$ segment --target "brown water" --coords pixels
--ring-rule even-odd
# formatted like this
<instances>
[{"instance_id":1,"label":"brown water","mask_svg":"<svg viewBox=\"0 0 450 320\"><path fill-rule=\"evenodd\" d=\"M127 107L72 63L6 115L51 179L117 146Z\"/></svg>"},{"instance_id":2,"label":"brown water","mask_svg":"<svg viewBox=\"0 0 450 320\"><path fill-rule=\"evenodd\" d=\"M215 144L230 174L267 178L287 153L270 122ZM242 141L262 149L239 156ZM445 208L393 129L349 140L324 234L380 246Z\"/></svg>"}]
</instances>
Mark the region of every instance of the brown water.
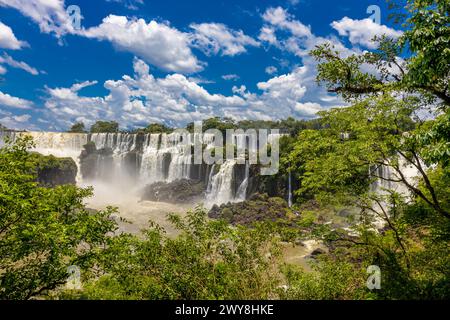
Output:
<instances>
[{"instance_id":1,"label":"brown water","mask_svg":"<svg viewBox=\"0 0 450 320\"><path fill-rule=\"evenodd\" d=\"M119 232L124 232L139 235L141 230L149 227L149 221L152 221L163 227L169 237L175 237L178 233L167 219L167 215L171 213L175 213L185 217L187 211L193 209L196 205L172 204L162 202L140 201L137 190L133 190L128 187L121 190L122 189L106 184L96 184L94 187L94 197L90 198L86 203L88 207L99 210L105 209L109 206L113 206L118 208L117 218L124 218L129 222L123 222L116 218L119 225ZM316 248L324 248L322 244L314 240L306 240L299 245L295 245L288 243L283 243L283 258L284 262L301 266L306 271L311 271L308 257Z\"/></svg>"},{"instance_id":2,"label":"brown water","mask_svg":"<svg viewBox=\"0 0 450 320\"><path fill-rule=\"evenodd\" d=\"M110 205L118 208L117 217L126 219L129 223L123 222L117 219L119 226L119 231L134 234L139 234L141 230L149 227L149 221L152 221L163 227L169 236L176 236L176 231L167 219L167 214L174 213L184 216L188 210L193 209L193 205L172 204L160 202L140 201L137 190L126 188L128 190L122 190L119 188L112 188L111 185L103 184L96 184L94 187L94 197L87 200L86 205L90 208L100 210L106 209Z\"/></svg>"}]
</instances>

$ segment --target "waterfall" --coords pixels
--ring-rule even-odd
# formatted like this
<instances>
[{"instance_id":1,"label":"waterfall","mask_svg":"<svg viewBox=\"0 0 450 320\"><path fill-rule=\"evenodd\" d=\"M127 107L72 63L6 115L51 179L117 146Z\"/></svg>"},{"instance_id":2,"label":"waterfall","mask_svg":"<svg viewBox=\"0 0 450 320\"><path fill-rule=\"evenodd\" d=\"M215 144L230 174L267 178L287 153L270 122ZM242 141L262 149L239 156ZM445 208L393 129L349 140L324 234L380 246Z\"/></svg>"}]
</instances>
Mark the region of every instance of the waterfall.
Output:
<instances>
[{"instance_id":1,"label":"waterfall","mask_svg":"<svg viewBox=\"0 0 450 320\"><path fill-rule=\"evenodd\" d=\"M209 174L207 185L207 193L210 193L212 188L212 180L214 173L214 171L216 166L214 163Z\"/></svg>"},{"instance_id":2,"label":"waterfall","mask_svg":"<svg viewBox=\"0 0 450 320\"><path fill-rule=\"evenodd\" d=\"M207 203L226 203L234 200L233 195L232 185L233 173L236 162L236 160L226 160L220 167L220 169L217 174L212 177L211 188L210 192L207 195Z\"/></svg>"},{"instance_id":3,"label":"waterfall","mask_svg":"<svg viewBox=\"0 0 450 320\"><path fill-rule=\"evenodd\" d=\"M245 172L245 177L243 181L240 185L237 192L236 197L239 201L244 201L246 200L247 188L248 188L250 165L249 166L249 161L246 161Z\"/></svg>"},{"instance_id":4,"label":"waterfall","mask_svg":"<svg viewBox=\"0 0 450 320\"><path fill-rule=\"evenodd\" d=\"M170 182L181 179L197 179L205 181L206 202L219 204L231 201L245 201L249 180L250 162L245 160L245 174L241 174L240 168L237 159L227 159L220 165L194 164L192 152L194 142L200 140L204 148L210 149L215 147L215 136L211 134L184 134L176 132L167 134L95 133L91 134L40 132L18 132L6 131L0 133L0 147L5 137L9 137L14 141L19 135L26 134L32 137L36 145L33 151L46 155L52 154L57 157L70 157L76 162L78 169L77 183L81 185L92 182L82 181L79 158L85 144L91 142L95 144L97 150L104 150L97 160L97 167L100 173L99 177L109 178L110 182L122 185L126 190L128 185L137 188L156 182ZM249 140L246 134L234 134L233 139L234 144L241 149L257 149L257 141ZM110 149L112 161L109 153L106 149Z\"/></svg>"},{"instance_id":5,"label":"waterfall","mask_svg":"<svg viewBox=\"0 0 450 320\"><path fill-rule=\"evenodd\" d=\"M293 203L292 196L292 176L291 171L289 171L288 182L288 203L289 207L292 207Z\"/></svg>"},{"instance_id":6,"label":"waterfall","mask_svg":"<svg viewBox=\"0 0 450 320\"><path fill-rule=\"evenodd\" d=\"M160 134L149 134L145 136L143 153L142 158L140 172L141 180L150 183L165 180L165 173L163 169L164 153L159 150Z\"/></svg>"}]
</instances>

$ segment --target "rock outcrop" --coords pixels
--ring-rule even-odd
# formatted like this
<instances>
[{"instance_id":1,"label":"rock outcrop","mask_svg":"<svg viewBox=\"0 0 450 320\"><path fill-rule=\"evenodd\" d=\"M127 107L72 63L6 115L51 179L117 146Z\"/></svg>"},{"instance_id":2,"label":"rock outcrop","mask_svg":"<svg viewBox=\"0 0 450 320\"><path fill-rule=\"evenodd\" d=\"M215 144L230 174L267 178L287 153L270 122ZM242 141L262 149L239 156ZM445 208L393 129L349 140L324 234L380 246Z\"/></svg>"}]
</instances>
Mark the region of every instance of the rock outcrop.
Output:
<instances>
[{"instance_id":1,"label":"rock outcrop","mask_svg":"<svg viewBox=\"0 0 450 320\"><path fill-rule=\"evenodd\" d=\"M274 221L288 218L291 213L291 211L284 199L276 197L270 197L266 194L253 194L249 199L243 202L223 204L219 206L218 205L214 205L208 214L209 217L215 219L222 219L232 224L248 225L258 221Z\"/></svg>"},{"instance_id":2,"label":"rock outcrop","mask_svg":"<svg viewBox=\"0 0 450 320\"><path fill-rule=\"evenodd\" d=\"M105 148L97 149L94 142L90 142L83 146L84 150L81 152L80 159L80 169L83 180L87 181L97 179L108 181L111 177L112 173L114 172L113 167L113 152L111 148Z\"/></svg>"},{"instance_id":3,"label":"rock outcrop","mask_svg":"<svg viewBox=\"0 0 450 320\"><path fill-rule=\"evenodd\" d=\"M182 179L171 182L158 182L145 187L142 193L141 199L149 201L173 203L193 203L204 198L205 190L205 185L203 181L195 180Z\"/></svg>"},{"instance_id":4,"label":"rock outcrop","mask_svg":"<svg viewBox=\"0 0 450 320\"><path fill-rule=\"evenodd\" d=\"M37 181L41 186L48 187L54 187L60 185L65 185L69 184L74 185L76 184L76 178L78 169L76 164L74 160L70 158L57 158L51 155L49 156L45 156L37 153L33 153L33 159L36 163L37 173Z\"/></svg>"}]
</instances>

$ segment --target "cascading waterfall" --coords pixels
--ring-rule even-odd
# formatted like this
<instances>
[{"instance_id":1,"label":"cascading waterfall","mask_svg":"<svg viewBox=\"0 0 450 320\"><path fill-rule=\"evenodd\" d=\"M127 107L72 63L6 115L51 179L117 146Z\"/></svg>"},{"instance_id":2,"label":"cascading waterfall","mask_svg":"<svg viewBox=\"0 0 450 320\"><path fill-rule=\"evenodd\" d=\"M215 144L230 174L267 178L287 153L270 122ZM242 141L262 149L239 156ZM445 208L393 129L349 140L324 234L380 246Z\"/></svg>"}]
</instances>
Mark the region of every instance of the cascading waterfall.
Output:
<instances>
[{"instance_id":1,"label":"cascading waterfall","mask_svg":"<svg viewBox=\"0 0 450 320\"><path fill-rule=\"evenodd\" d=\"M199 138L198 134L181 134L176 132L169 134L149 134L103 133L84 134L70 133L35 132L20 132L6 131L0 133L0 147L6 135L14 141L20 134L26 134L32 137L36 146L33 151L48 155L52 154L57 157L71 157L77 163L79 175L76 182L82 185L91 183L82 181L79 158L84 146L89 142L93 142L98 150L111 150L104 154L111 154L113 166L111 169L106 168L98 176L109 176L112 181L122 185L132 182L134 186L141 186L162 181L169 182L181 179L199 179L206 182L206 201L211 204L219 204L231 201L245 201L249 179L249 164L246 160L244 177L236 177L237 159L225 160L223 164L202 165L200 169L193 162L191 151L195 141ZM257 148L256 142L252 142L244 135L235 134L234 142L240 149ZM200 139L205 148L214 148L214 134L202 134ZM130 164L129 157L137 173L136 180L131 180L125 167ZM99 157L97 165L101 171L104 158Z\"/></svg>"},{"instance_id":2,"label":"cascading waterfall","mask_svg":"<svg viewBox=\"0 0 450 320\"><path fill-rule=\"evenodd\" d=\"M293 203L292 194L292 176L291 171L289 171L288 182L288 206L291 207L292 207Z\"/></svg>"},{"instance_id":3,"label":"cascading waterfall","mask_svg":"<svg viewBox=\"0 0 450 320\"><path fill-rule=\"evenodd\" d=\"M393 190L399 193L404 195L408 195L409 191L405 184L394 180L399 180L399 177L395 171L390 167L386 165L379 165L377 166L371 166L369 169L369 176L374 177L378 177L372 183L370 187L370 191L376 193L383 195L387 194L387 190ZM417 185L417 179L420 175L419 171L411 164L407 163L404 158L400 157L399 160L398 166L402 173L407 182L412 185ZM427 167L423 163L422 164L423 167Z\"/></svg>"},{"instance_id":4,"label":"cascading waterfall","mask_svg":"<svg viewBox=\"0 0 450 320\"><path fill-rule=\"evenodd\" d=\"M216 166L214 163L209 174L207 185L207 193L210 193L212 188L212 179L214 175L215 172L214 171L216 167Z\"/></svg>"},{"instance_id":5,"label":"cascading waterfall","mask_svg":"<svg viewBox=\"0 0 450 320\"><path fill-rule=\"evenodd\" d=\"M397 182L399 177L393 168L386 165L378 165L376 166L370 166L369 171L369 176L376 178L370 186L370 191L378 196L381 196L380 202L374 205L374 210L380 210L379 204L381 205L383 210L388 211L392 205L388 196L389 196L390 192L394 191L403 196L408 197L410 196L410 192L404 183ZM404 177L410 185L417 185L419 173L417 169L412 165L406 162L404 158L400 157L398 165ZM385 225L385 221L380 217L374 214L374 224L377 228L381 228Z\"/></svg>"},{"instance_id":6,"label":"cascading waterfall","mask_svg":"<svg viewBox=\"0 0 450 320\"><path fill-rule=\"evenodd\" d=\"M159 148L160 134L150 134L145 136L143 153L141 162L140 175L142 181L152 182L161 181L165 180L165 173L163 169L164 154Z\"/></svg>"},{"instance_id":7,"label":"cascading waterfall","mask_svg":"<svg viewBox=\"0 0 450 320\"><path fill-rule=\"evenodd\" d=\"M211 189L206 198L208 204L215 203L226 203L234 200L232 188L231 188L233 176L233 171L236 164L236 160L228 160L221 165L219 170L217 174L212 177L211 185Z\"/></svg>"},{"instance_id":8,"label":"cascading waterfall","mask_svg":"<svg viewBox=\"0 0 450 320\"><path fill-rule=\"evenodd\" d=\"M249 180L249 176L250 166L249 161L246 161L245 170L245 177L243 181L240 185L237 192L236 197L236 198L238 201L242 201L246 200L246 196Z\"/></svg>"}]
</instances>

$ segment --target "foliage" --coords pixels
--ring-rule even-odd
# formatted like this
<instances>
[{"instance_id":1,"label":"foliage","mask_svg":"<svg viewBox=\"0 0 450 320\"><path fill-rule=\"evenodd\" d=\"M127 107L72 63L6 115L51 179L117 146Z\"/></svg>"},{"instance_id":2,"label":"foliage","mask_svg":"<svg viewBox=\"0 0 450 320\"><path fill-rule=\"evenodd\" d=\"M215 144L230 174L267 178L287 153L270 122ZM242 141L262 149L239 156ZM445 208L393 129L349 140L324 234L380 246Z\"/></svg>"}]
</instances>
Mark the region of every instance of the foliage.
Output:
<instances>
[{"instance_id":1,"label":"foliage","mask_svg":"<svg viewBox=\"0 0 450 320\"><path fill-rule=\"evenodd\" d=\"M132 133L143 133L147 134L166 133L170 133L174 131L174 129L167 126L163 124L153 123L151 124L150 124L145 128L136 130Z\"/></svg>"},{"instance_id":2,"label":"foliage","mask_svg":"<svg viewBox=\"0 0 450 320\"><path fill-rule=\"evenodd\" d=\"M113 121L97 121L96 123L91 126L90 131L92 133L115 133L119 132L119 125L117 122Z\"/></svg>"},{"instance_id":3,"label":"foliage","mask_svg":"<svg viewBox=\"0 0 450 320\"><path fill-rule=\"evenodd\" d=\"M78 169L75 161L71 158L57 158L52 155L46 156L34 152L30 154L30 161L34 162L34 167L36 168L37 182L42 186L54 186L64 184L75 184Z\"/></svg>"},{"instance_id":4,"label":"foliage","mask_svg":"<svg viewBox=\"0 0 450 320\"><path fill-rule=\"evenodd\" d=\"M338 228L322 231L319 235L332 249L326 261L319 262L315 273L308 275L293 273L293 296L303 298L364 298L359 290L341 291L339 285L334 292L328 288L338 279L352 288L353 278L347 278L341 273L328 268L330 260L357 277L367 265L378 265L382 272L382 289L374 292L365 298L388 299L446 299L450 296L449 247L450 227L448 162L449 163L449 56L448 1L432 1L410 0L405 21L408 31L398 40L378 37L379 49L358 55L344 56L329 44L320 45L311 54L319 61L317 81L325 84L329 91L338 94L353 105L321 113L322 129L302 131L288 160L292 169L301 175L301 187L298 192L302 199L315 198L325 202L359 208L360 212L350 231ZM423 120L418 115L428 109L435 115L434 119ZM370 187L375 180L386 182L375 190ZM417 179L412 182L406 170L416 171ZM408 50L412 54L403 60L398 55ZM379 174L379 169L389 168L391 175ZM295 284L311 289L306 291L295 290Z\"/></svg>"},{"instance_id":5,"label":"foliage","mask_svg":"<svg viewBox=\"0 0 450 320\"><path fill-rule=\"evenodd\" d=\"M202 208L197 208L184 218L170 214L170 221L181 234L174 239L166 236L161 228L154 224L144 232L145 239L141 240L137 236L124 235L111 239L99 264L101 270L99 278L86 284L84 291L79 294L68 292L68 296L95 299L262 299L268 299L279 283L276 267L280 251L276 239L268 226L260 225L252 229L239 226L235 228L222 221L210 221L206 219L206 214Z\"/></svg>"},{"instance_id":6,"label":"foliage","mask_svg":"<svg viewBox=\"0 0 450 320\"><path fill-rule=\"evenodd\" d=\"M26 151L31 145L30 138L21 138L14 145L9 144L0 150L0 299L27 299L40 295L65 283L68 277L67 270L68 266L75 265L84 270L92 266L98 246L104 244L110 232L115 229L115 223L107 218L114 210L110 209L100 212L90 212L84 207L83 199L93 194L91 189L80 189L73 186L62 186L51 189L39 187L36 182L36 165L34 156Z\"/></svg>"},{"instance_id":7,"label":"foliage","mask_svg":"<svg viewBox=\"0 0 450 320\"><path fill-rule=\"evenodd\" d=\"M243 120L236 122L235 120L228 118L223 118L215 117L213 118L207 119L202 122L202 127L203 131L210 129L219 129L224 135L227 129L231 129L235 130L240 129L244 130L253 129L257 130L264 129L268 130L273 129L279 129L281 133L296 136L301 130L310 129L320 129L320 123L316 119L308 120L298 120L291 117L284 120L277 121L257 120ZM191 123L186 126L187 131L193 132L194 128L194 123Z\"/></svg>"},{"instance_id":8,"label":"foliage","mask_svg":"<svg viewBox=\"0 0 450 320\"><path fill-rule=\"evenodd\" d=\"M84 123L80 122L78 122L71 126L71 127L68 132L71 133L86 133L86 129Z\"/></svg>"},{"instance_id":9,"label":"foliage","mask_svg":"<svg viewBox=\"0 0 450 320\"><path fill-rule=\"evenodd\" d=\"M348 262L330 259L325 257L320 263L314 263L312 272L305 272L297 266L291 265L286 265L283 271L287 280L286 290L280 290L280 298L292 300L343 300L370 299L374 296L365 288L367 276L364 269Z\"/></svg>"}]
</instances>

